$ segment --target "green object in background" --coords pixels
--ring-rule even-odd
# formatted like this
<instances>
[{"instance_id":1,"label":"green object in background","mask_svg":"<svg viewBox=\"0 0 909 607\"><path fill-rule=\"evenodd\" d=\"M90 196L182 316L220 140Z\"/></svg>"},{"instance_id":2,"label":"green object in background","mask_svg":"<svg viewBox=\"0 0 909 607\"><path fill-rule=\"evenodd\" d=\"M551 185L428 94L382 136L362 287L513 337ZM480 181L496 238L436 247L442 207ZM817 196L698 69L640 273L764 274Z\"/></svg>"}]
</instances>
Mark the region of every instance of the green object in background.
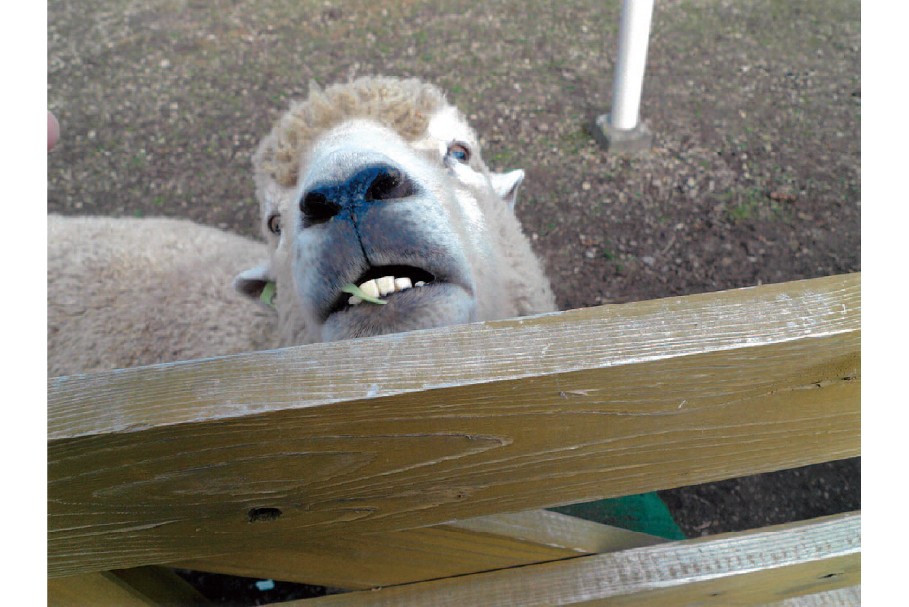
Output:
<instances>
[{"instance_id":1,"label":"green object in background","mask_svg":"<svg viewBox=\"0 0 909 607\"><path fill-rule=\"evenodd\" d=\"M549 509L556 512L637 532L641 532L671 540L682 540L687 538L672 517L667 507L656 492L601 500Z\"/></svg>"}]
</instances>

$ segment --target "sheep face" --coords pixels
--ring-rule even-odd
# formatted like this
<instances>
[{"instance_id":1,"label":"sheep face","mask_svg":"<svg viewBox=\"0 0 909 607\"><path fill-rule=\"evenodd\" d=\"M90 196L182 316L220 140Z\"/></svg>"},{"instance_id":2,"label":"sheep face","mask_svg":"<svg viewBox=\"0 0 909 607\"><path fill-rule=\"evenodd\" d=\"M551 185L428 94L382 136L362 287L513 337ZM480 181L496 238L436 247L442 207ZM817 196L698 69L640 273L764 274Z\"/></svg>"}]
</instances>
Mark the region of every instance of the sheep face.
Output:
<instances>
[{"instance_id":1,"label":"sheep face","mask_svg":"<svg viewBox=\"0 0 909 607\"><path fill-rule=\"evenodd\" d=\"M276 283L281 345L329 341L430 328L554 309L550 289L511 210L524 172L491 173L482 161L477 138L455 107L442 103L428 118L422 134L408 136L376 119L359 117L342 120L322 132L300 152L293 187L281 187L276 181L264 180L257 185L272 256L271 262L240 275L236 284L241 291L256 297L268 280ZM542 295L538 310L521 305L521 288L514 287L529 275ZM518 266L530 263L530 271Z\"/></svg>"}]
</instances>

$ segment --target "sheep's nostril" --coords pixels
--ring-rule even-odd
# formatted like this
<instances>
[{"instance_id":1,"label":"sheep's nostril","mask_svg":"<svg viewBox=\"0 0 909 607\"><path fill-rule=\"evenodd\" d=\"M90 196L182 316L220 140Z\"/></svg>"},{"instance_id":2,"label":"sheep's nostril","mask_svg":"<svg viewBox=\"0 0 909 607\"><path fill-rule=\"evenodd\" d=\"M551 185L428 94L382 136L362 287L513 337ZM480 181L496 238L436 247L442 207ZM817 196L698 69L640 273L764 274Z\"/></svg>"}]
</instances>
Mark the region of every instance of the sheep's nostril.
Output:
<instances>
[{"instance_id":1,"label":"sheep's nostril","mask_svg":"<svg viewBox=\"0 0 909 607\"><path fill-rule=\"evenodd\" d=\"M319 192L310 192L304 196L300 204L300 208L303 216L304 227L326 223L340 212L341 208L339 205L331 201L323 194Z\"/></svg>"},{"instance_id":2,"label":"sheep's nostril","mask_svg":"<svg viewBox=\"0 0 909 607\"><path fill-rule=\"evenodd\" d=\"M418 188L414 181L398 168L383 163L366 166L342 181L322 184L309 190L300 201L299 205L302 215L302 228L327 223L344 209L357 210L361 204L371 205L376 202L404 199L418 194Z\"/></svg>"},{"instance_id":3,"label":"sheep's nostril","mask_svg":"<svg viewBox=\"0 0 909 607\"><path fill-rule=\"evenodd\" d=\"M389 200L406 198L415 194L416 190L415 184L399 170L390 167L380 169L371 182L365 194L364 198L366 202Z\"/></svg>"}]
</instances>

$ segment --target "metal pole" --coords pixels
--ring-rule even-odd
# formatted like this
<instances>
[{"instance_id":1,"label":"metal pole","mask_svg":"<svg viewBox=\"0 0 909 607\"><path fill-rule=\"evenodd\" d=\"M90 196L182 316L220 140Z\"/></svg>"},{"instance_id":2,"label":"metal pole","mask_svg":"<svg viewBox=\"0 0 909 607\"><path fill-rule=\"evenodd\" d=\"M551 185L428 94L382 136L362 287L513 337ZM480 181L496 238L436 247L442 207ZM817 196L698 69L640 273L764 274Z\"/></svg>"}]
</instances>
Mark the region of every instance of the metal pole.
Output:
<instances>
[{"instance_id":1,"label":"metal pole","mask_svg":"<svg viewBox=\"0 0 909 607\"><path fill-rule=\"evenodd\" d=\"M634 129L639 121L639 112L654 3L654 0L623 0L622 12L620 26L619 45L613 93L613 107L611 123L614 128L627 130Z\"/></svg>"},{"instance_id":2,"label":"metal pole","mask_svg":"<svg viewBox=\"0 0 909 607\"><path fill-rule=\"evenodd\" d=\"M619 152L649 151L652 143L652 135L646 125L640 121L639 113L654 4L654 0L623 0L613 94L612 113L598 117L593 134L607 150Z\"/></svg>"}]
</instances>

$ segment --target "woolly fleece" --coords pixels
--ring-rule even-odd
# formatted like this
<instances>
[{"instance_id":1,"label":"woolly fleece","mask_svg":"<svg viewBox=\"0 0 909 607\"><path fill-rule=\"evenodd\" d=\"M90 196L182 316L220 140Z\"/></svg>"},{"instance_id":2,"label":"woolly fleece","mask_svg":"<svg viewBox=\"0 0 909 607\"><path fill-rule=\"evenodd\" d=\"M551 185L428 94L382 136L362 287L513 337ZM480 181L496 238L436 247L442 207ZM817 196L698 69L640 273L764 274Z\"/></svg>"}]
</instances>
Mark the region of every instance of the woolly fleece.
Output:
<instances>
[{"instance_id":1,"label":"woolly fleece","mask_svg":"<svg viewBox=\"0 0 909 607\"><path fill-rule=\"evenodd\" d=\"M235 275L249 265L250 261L266 257L265 245L185 220L150 218L61 217L48 215L48 289L47 293L48 377L231 354L267 348L274 342L274 315L249 303L230 286Z\"/></svg>"},{"instance_id":2,"label":"woolly fleece","mask_svg":"<svg viewBox=\"0 0 909 607\"><path fill-rule=\"evenodd\" d=\"M154 218L136 219L48 217L48 375L55 376L223 355L301 343L299 324L294 321L294 304L282 306L281 299L290 293L279 286L278 313L253 304L232 287L234 277L258 264L275 264L277 239L265 227L268 218L294 190L298 171L309 147L325 132L350 118L368 118L396 131L408 142L423 136L432 114L449 106L439 88L418 81L367 77L323 90L313 87L306 101L293 104L261 144L254 158L254 175L267 245L183 220ZM556 310L548 282L508 203L496 198L486 218L502 261L500 292L507 315L523 315Z\"/></svg>"}]
</instances>

